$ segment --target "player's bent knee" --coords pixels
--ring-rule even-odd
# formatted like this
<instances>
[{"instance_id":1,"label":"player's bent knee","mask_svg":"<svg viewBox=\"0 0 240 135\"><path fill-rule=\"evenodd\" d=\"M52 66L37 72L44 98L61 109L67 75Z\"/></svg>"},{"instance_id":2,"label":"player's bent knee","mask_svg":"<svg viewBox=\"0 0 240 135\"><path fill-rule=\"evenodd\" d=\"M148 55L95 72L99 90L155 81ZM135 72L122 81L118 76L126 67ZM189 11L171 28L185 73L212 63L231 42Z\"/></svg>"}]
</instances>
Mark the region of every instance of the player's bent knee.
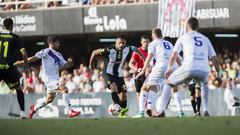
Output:
<instances>
[{"instance_id":1,"label":"player's bent knee","mask_svg":"<svg viewBox=\"0 0 240 135\"><path fill-rule=\"evenodd\" d=\"M146 84L143 84L142 88L141 89L141 90L148 91L150 90L150 85Z\"/></svg>"},{"instance_id":2,"label":"player's bent knee","mask_svg":"<svg viewBox=\"0 0 240 135\"><path fill-rule=\"evenodd\" d=\"M61 93L68 93L68 91L67 87L63 86L60 86L59 89Z\"/></svg>"},{"instance_id":3,"label":"player's bent knee","mask_svg":"<svg viewBox=\"0 0 240 135\"><path fill-rule=\"evenodd\" d=\"M118 92L117 87L118 86L114 83L113 82L110 86L111 91L114 92Z\"/></svg>"},{"instance_id":4,"label":"player's bent knee","mask_svg":"<svg viewBox=\"0 0 240 135\"><path fill-rule=\"evenodd\" d=\"M200 90L196 90L196 97L200 97L201 95L201 91Z\"/></svg>"}]
</instances>

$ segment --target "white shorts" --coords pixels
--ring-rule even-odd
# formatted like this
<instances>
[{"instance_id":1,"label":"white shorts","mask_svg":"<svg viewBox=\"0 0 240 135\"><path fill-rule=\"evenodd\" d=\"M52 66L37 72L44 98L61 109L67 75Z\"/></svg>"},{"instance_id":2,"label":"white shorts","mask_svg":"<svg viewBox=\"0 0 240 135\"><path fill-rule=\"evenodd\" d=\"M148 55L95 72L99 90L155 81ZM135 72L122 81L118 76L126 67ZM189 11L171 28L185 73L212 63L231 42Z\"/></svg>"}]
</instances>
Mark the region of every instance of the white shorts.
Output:
<instances>
[{"instance_id":1,"label":"white shorts","mask_svg":"<svg viewBox=\"0 0 240 135\"><path fill-rule=\"evenodd\" d=\"M156 85L159 91L163 86L164 84L164 74L166 70L166 69L153 68L152 72L151 72L147 78L144 83L148 84L149 85Z\"/></svg>"},{"instance_id":2,"label":"white shorts","mask_svg":"<svg viewBox=\"0 0 240 135\"><path fill-rule=\"evenodd\" d=\"M170 84L175 86L180 84L184 83L188 84L192 79L196 80L198 82L205 83L209 82L208 81L209 72L208 71L198 70L192 70L186 69L186 67L181 66L175 70L169 77L168 80L170 83Z\"/></svg>"},{"instance_id":3,"label":"white shorts","mask_svg":"<svg viewBox=\"0 0 240 135\"><path fill-rule=\"evenodd\" d=\"M60 85L60 82L57 80L53 80L55 81L50 81L45 83L45 85L47 89L47 94L52 93L56 93Z\"/></svg>"}]
</instances>

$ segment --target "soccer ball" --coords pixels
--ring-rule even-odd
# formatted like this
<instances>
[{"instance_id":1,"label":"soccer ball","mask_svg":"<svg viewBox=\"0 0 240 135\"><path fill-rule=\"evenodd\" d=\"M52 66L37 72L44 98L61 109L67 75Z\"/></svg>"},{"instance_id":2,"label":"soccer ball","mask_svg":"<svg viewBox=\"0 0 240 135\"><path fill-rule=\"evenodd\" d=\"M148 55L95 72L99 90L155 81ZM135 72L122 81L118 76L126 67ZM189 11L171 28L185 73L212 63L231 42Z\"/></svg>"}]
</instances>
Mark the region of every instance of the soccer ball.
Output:
<instances>
[{"instance_id":1,"label":"soccer ball","mask_svg":"<svg viewBox=\"0 0 240 135\"><path fill-rule=\"evenodd\" d=\"M110 106L109 104L108 110L109 114L115 116L119 114L121 110L121 109L120 105L116 104L111 104Z\"/></svg>"}]
</instances>

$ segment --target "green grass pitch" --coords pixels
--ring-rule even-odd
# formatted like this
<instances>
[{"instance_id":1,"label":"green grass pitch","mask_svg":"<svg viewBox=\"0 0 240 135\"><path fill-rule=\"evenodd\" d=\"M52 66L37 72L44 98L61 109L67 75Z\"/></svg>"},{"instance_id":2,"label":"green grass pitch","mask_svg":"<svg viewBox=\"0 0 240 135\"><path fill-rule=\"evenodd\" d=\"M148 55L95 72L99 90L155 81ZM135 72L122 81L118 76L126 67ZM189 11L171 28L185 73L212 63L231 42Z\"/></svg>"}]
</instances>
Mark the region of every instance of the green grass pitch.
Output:
<instances>
[{"instance_id":1,"label":"green grass pitch","mask_svg":"<svg viewBox=\"0 0 240 135\"><path fill-rule=\"evenodd\" d=\"M0 135L240 135L240 117L204 117L198 118L194 117L178 118L170 117L172 118L159 118L151 119L153 118L137 119L133 119L129 118L123 119L114 118L104 119L36 119L30 120L8 119L0 119Z\"/></svg>"}]
</instances>

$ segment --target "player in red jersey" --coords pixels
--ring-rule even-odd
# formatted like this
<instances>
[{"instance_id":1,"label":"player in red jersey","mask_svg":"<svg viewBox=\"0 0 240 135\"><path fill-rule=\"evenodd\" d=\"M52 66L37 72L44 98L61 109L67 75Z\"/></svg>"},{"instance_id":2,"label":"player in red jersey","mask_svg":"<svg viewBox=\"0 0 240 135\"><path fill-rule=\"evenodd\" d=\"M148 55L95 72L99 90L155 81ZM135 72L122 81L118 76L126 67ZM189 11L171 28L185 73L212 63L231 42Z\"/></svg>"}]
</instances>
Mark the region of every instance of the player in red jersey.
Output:
<instances>
[{"instance_id":1,"label":"player in red jersey","mask_svg":"<svg viewBox=\"0 0 240 135\"><path fill-rule=\"evenodd\" d=\"M129 67L133 70L135 75L140 72L144 65L144 61L139 54L138 54L134 52L132 55L131 59L129 63ZM147 48L148 50L148 45L150 41L150 40L146 35L142 35L141 38L141 47L138 48L138 49L144 56L146 58L148 53ZM135 84L137 95L137 99L139 96L139 94L142 86L146 78L144 77L146 76L143 76L138 79L135 79Z\"/></svg>"}]
</instances>

